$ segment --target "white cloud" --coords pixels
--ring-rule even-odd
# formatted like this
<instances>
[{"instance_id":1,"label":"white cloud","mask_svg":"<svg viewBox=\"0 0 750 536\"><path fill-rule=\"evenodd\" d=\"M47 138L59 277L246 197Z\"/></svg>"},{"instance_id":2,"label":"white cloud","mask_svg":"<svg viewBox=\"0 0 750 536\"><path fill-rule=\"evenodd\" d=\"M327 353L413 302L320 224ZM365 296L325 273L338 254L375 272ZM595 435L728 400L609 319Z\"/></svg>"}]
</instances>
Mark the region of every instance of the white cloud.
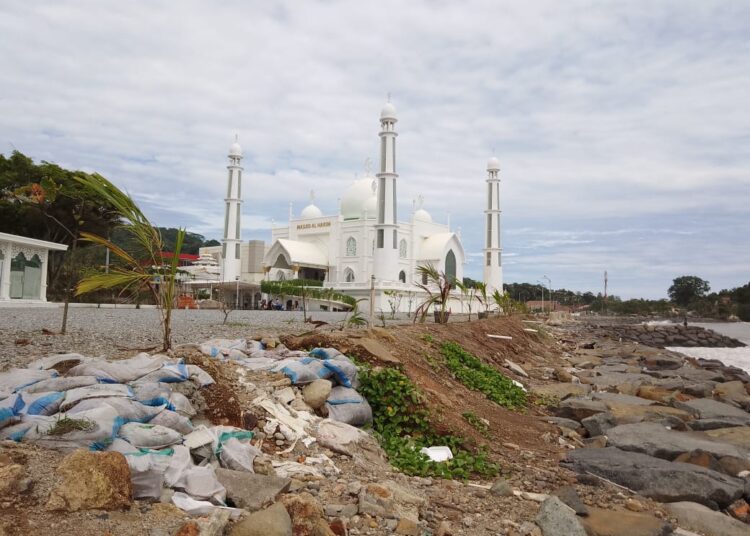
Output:
<instances>
[{"instance_id":1,"label":"white cloud","mask_svg":"<svg viewBox=\"0 0 750 536\"><path fill-rule=\"evenodd\" d=\"M321 207L329 214L366 157L376 157L379 108L389 90L399 111L400 213L407 214L413 198L422 193L434 218L461 226L467 251L481 250L484 163L494 149L502 164L505 250L519 256L507 262L505 273L510 280L535 280L540 265L563 286L590 284L578 271L608 266L627 273L622 293L664 292L664 281L698 267L725 285L745 283L740 229L747 218L750 193L750 104L747 100L750 4L726 1L593 3L587 1L518 3L484 0L460 2L205 2L160 3L137 1L113 4L82 0L14 3L0 7L0 69L4 74L0 103L0 151L16 148L35 157L102 173L131 191L159 224L182 225L214 237L221 232L226 149L236 131L245 150L245 235L262 238L272 219L285 219L289 200L300 210L313 187ZM472 263L469 276L480 277L480 263Z\"/></svg>"}]
</instances>

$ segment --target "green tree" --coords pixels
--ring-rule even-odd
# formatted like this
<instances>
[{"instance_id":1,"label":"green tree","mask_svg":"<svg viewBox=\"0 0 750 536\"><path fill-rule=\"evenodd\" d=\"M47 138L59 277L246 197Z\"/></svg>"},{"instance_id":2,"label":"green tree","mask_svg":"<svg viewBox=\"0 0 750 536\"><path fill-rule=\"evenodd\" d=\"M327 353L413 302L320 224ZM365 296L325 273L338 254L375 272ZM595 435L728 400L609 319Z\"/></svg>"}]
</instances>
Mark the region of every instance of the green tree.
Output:
<instances>
[{"instance_id":1,"label":"green tree","mask_svg":"<svg viewBox=\"0 0 750 536\"><path fill-rule=\"evenodd\" d=\"M681 276L673 280L673 284L668 288L668 296L673 302L683 307L687 307L692 302L704 297L709 292L710 287L708 282L696 276Z\"/></svg>"}]
</instances>

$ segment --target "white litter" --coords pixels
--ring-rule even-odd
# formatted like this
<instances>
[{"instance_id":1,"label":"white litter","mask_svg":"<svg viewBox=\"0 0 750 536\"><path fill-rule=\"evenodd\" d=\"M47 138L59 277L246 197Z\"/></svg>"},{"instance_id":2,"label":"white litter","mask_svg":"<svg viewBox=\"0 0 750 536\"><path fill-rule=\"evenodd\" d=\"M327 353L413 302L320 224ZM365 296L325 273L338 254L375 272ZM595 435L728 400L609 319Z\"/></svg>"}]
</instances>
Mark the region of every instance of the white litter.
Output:
<instances>
[{"instance_id":1,"label":"white litter","mask_svg":"<svg viewBox=\"0 0 750 536\"><path fill-rule=\"evenodd\" d=\"M419 452L430 458L431 461L436 462L444 462L449 460L453 458L453 455L449 447L445 446L434 446L430 447L423 447Z\"/></svg>"},{"instance_id":2,"label":"white litter","mask_svg":"<svg viewBox=\"0 0 750 536\"><path fill-rule=\"evenodd\" d=\"M214 510L224 510L229 512L232 519L236 519L240 517L244 511L240 509L223 506L217 506L208 501L196 500L184 493L180 492L176 492L172 497L173 504L182 510L193 516L199 516L211 514Z\"/></svg>"},{"instance_id":3,"label":"white litter","mask_svg":"<svg viewBox=\"0 0 750 536\"><path fill-rule=\"evenodd\" d=\"M489 338L506 340L512 340L512 337L510 336L497 335L491 334L487 334L487 335Z\"/></svg>"}]
</instances>

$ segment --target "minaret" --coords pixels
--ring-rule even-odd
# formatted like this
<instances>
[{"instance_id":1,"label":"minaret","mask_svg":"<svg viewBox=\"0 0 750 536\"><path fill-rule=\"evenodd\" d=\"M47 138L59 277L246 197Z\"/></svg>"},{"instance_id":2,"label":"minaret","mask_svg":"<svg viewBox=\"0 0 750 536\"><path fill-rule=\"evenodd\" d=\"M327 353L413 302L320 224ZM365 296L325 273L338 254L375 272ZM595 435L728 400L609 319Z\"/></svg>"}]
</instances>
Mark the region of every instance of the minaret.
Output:
<instances>
[{"instance_id":1,"label":"minaret","mask_svg":"<svg viewBox=\"0 0 750 536\"><path fill-rule=\"evenodd\" d=\"M503 286L501 252L500 221L501 217L499 189L500 185L499 173L500 169L499 161L495 156L488 160L487 169L488 175L486 180L487 184L487 197L485 213L485 231L484 266L484 282L487 287L488 294L498 290L503 293Z\"/></svg>"},{"instance_id":2,"label":"minaret","mask_svg":"<svg viewBox=\"0 0 750 536\"><path fill-rule=\"evenodd\" d=\"M241 227L241 191L242 169L241 165L242 155L242 150L235 136L235 141L229 149L228 181L225 214L225 221L223 238L221 276L222 281L235 281L236 277L241 275L240 245L241 241L240 231Z\"/></svg>"},{"instance_id":3,"label":"minaret","mask_svg":"<svg viewBox=\"0 0 750 536\"><path fill-rule=\"evenodd\" d=\"M375 246L373 262L373 270L375 278L380 281L398 281L398 243L397 228L396 183L398 176L396 172L396 139L395 124L397 120L395 107L391 104L389 99L381 111L380 154L380 172L376 174L378 182L377 217L377 222L375 226Z\"/></svg>"}]
</instances>

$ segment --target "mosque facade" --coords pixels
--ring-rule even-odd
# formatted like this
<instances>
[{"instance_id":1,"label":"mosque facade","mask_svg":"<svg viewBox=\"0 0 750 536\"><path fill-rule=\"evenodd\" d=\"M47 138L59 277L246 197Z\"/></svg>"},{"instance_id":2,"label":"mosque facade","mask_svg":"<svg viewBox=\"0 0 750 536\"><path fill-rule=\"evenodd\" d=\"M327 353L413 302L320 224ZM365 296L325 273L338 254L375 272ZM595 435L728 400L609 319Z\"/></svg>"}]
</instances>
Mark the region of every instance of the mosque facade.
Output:
<instances>
[{"instance_id":1,"label":"mosque facade","mask_svg":"<svg viewBox=\"0 0 750 536\"><path fill-rule=\"evenodd\" d=\"M324 286L368 302L373 298L373 310L390 311L394 304L401 312L414 311L422 294L417 284L422 282L416 267L430 264L450 278L463 279L466 256L460 234L451 230L449 225L435 222L424 208L422 198L414 201L411 212L406 218L399 219L397 189L399 178L396 165L397 116L395 107L388 101L380 113L380 152L377 172L373 177L367 168L364 176L354 181L341 196L338 214L325 215L316 205L312 191L309 204L296 217L290 212L287 224L272 226L270 244L265 245L262 262L246 262L240 235L242 166L242 149L236 141L230 148L225 206L224 236L220 252L216 247L201 253L219 253L220 280L226 282L237 281L281 280L301 278L321 281ZM487 165L487 203L485 209L485 247L483 252L484 278L491 291L502 288L499 192L499 162L493 157ZM455 311L461 308L457 300L450 308ZM359 307L366 310L369 304Z\"/></svg>"}]
</instances>

